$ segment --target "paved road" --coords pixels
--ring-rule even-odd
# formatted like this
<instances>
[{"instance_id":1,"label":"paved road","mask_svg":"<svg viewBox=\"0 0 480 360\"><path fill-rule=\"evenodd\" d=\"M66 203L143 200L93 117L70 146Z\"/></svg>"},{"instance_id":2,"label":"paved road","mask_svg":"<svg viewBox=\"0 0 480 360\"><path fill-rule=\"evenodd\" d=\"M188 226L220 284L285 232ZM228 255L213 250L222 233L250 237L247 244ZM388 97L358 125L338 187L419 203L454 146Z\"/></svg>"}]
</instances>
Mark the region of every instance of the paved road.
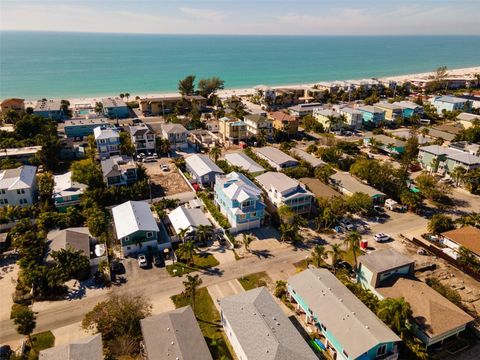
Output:
<instances>
[{"instance_id":1,"label":"paved road","mask_svg":"<svg viewBox=\"0 0 480 360\"><path fill-rule=\"evenodd\" d=\"M281 269L287 264L304 259L308 253L304 250L295 251L291 248L284 248L271 252L267 258L252 257L220 265L211 272L202 272L203 286L208 286L228 280L234 279L247 274L273 269ZM36 333L69 325L82 320L84 315L98 303L106 298L108 294L97 295L76 300L53 303L37 314L37 322ZM180 293L184 288L182 283L184 279L160 274L158 281L151 281L151 277L135 277L136 280L119 287L113 287L111 291L122 293L126 292L136 294L141 293L152 300ZM17 334L11 320L0 321L0 343L16 340L22 338Z\"/></svg>"}]
</instances>

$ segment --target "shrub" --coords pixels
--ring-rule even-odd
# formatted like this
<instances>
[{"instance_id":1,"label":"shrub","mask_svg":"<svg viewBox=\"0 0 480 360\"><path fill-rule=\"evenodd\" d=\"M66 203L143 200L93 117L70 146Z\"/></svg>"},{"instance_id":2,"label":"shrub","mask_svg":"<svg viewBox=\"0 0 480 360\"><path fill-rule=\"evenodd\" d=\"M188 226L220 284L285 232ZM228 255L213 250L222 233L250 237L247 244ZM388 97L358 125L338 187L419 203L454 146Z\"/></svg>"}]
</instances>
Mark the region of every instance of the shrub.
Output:
<instances>
[{"instance_id":1,"label":"shrub","mask_svg":"<svg viewBox=\"0 0 480 360\"><path fill-rule=\"evenodd\" d=\"M10 319L14 319L18 314L26 310L28 310L28 306L16 303L14 303L11 308L11 310Z\"/></svg>"},{"instance_id":2,"label":"shrub","mask_svg":"<svg viewBox=\"0 0 480 360\"><path fill-rule=\"evenodd\" d=\"M203 193L198 193L198 195L203 202L210 213L212 215L222 228L227 229L229 229L231 226L227 219L217 208L213 202L208 196L207 194Z\"/></svg>"}]
</instances>

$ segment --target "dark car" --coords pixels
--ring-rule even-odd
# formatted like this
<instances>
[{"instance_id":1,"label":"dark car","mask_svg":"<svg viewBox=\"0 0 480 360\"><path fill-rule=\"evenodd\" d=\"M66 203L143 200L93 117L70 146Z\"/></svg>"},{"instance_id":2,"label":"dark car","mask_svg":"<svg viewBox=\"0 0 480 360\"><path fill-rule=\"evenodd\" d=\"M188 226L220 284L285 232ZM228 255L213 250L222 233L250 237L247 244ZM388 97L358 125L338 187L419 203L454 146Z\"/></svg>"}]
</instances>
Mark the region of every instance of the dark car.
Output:
<instances>
[{"instance_id":1,"label":"dark car","mask_svg":"<svg viewBox=\"0 0 480 360\"><path fill-rule=\"evenodd\" d=\"M99 285L104 283L104 277L102 272L98 271L96 271L93 276L94 282Z\"/></svg>"},{"instance_id":2,"label":"dark car","mask_svg":"<svg viewBox=\"0 0 480 360\"><path fill-rule=\"evenodd\" d=\"M6 360L10 359L10 358L13 353L9 345L2 345L0 348L0 360Z\"/></svg>"},{"instance_id":3,"label":"dark car","mask_svg":"<svg viewBox=\"0 0 480 360\"><path fill-rule=\"evenodd\" d=\"M162 255L160 254L154 254L152 263L153 261L154 266L159 267L164 267L165 265L165 263Z\"/></svg>"},{"instance_id":4,"label":"dark car","mask_svg":"<svg viewBox=\"0 0 480 360\"><path fill-rule=\"evenodd\" d=\"M353 273L353 269L351 265L347 262L342 260L338 262L337 265L339 269L344 269L350 273Z\"/></svg>"}]
</instances>

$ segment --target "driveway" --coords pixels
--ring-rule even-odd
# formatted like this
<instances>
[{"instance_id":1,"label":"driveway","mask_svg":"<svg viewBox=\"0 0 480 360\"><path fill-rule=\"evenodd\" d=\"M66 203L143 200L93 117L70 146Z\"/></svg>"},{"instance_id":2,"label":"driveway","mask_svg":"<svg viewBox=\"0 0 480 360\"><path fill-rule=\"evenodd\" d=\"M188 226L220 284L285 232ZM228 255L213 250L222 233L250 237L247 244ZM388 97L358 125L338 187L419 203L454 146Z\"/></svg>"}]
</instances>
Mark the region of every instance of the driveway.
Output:
<instances>
[{"instance_id":1,"label":"driveway","mask_svg":"<svg viewBox=\"0 0 480 360\"><path fill-rule=\"evenodd\" d=\"M0 320L6 320L10 319L10 313L13 302L12 294L14 293L16 284L16 280L18 277L18 272L19 268L18 265L13 263L13 260L5 259L1 259L0 266L0 308Z\"/></svg>"},{"instance_id":2,"label":"driveway","mask_svg":"<svg viewBox=\"0 0 480 360\"><path fill-rule=\"evenodd\" d=\"M220 311L220 306L219 308L218 300L228 296L234 295L245 291L244 289L237 279L234 279L226 281L206 287L218 311Z\"/></svg>"}]
</instances>

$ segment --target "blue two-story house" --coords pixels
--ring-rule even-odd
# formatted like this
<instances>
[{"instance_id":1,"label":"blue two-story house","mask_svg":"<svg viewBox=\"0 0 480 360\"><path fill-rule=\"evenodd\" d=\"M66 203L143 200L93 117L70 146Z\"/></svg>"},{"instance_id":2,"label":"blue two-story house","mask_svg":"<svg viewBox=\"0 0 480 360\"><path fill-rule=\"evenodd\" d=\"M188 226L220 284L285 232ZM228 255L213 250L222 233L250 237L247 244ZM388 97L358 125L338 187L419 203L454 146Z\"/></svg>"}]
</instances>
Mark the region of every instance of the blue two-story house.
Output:
<instances>
[{"instance_id":1,"label":"blue two-story house","mask_svg":"<svg viewBox=\"0 0 480 360\"><path fill-rule=\"evenodd\" d=\"M122 99L118 97L112 98L103 98L101 102L102 103L103 113L106 117L114 119L117 118L126 118L130 116L130 110L126 104Z\"/></svg>"},{"instance_id":2,"label":"blue two-story house","mask_svg":"<svg viewBox=\"0 0 480 360\"><path fill-rule=\"evenodd\" d=\"M438 114L441 115L445 109L445 111L458 111L469 112L471 109L472 101L462 98L451 96L437 96L431 101L432 105L436 108Z\"/></svg>"},{"instance_id":3,"label":"blue two-story house","mask_svg":"<svg viewBox=\"0 0 480 360\"><path fill-rule=\"evenodd\" d=\"M367 105L359 107L355 110L361 111L362 115L363 124L371 127L375 127L379 125L381 122L385 121L385 111L379 108L370 105Z\"/></svg>"},{"instance_id":4,"label":"blue two-story house","mask_svg":"<svg viewBox=\"0 0 480 360\"><path fill-rule=\"evenodd\" d=\"M120 135L118 131L110 127L105 127L103 126L94 128L94 135L98 153L101 160L106 159L112 156L116 155L120 155Z\"/></svg>"},{"instance_id":5,"label":"blue two-story house","mask_svg":"<svg viewBox=\"0 0 480 360\"><path fill-rule=\"evenodd\" d=\"M261 196L262 191L251 181L241 173L233 172L227 175L217 175L214 189L215 195L215 201L221 211L228 219L232 226L231 231L235 232L239 231L255 229L261 226L263 219L265 206L262 201Z\"/></svg>"},{"instance_id":6,"label":"blue two-story house","mask_svg":"<svg viewBox=\"0 0 480 360\"><path fill-rule=\"evenodd\" d=\"M287 293L289 298L295 306L297 311L305 315L305 323L320 336L318 345L328 353L331 358L339 360L396 360L398 356L397 344L402 340L391 330L343 284L328 270L311 267L304 271L289 278L287 286Z\"/></svg>"}]
</instances>

